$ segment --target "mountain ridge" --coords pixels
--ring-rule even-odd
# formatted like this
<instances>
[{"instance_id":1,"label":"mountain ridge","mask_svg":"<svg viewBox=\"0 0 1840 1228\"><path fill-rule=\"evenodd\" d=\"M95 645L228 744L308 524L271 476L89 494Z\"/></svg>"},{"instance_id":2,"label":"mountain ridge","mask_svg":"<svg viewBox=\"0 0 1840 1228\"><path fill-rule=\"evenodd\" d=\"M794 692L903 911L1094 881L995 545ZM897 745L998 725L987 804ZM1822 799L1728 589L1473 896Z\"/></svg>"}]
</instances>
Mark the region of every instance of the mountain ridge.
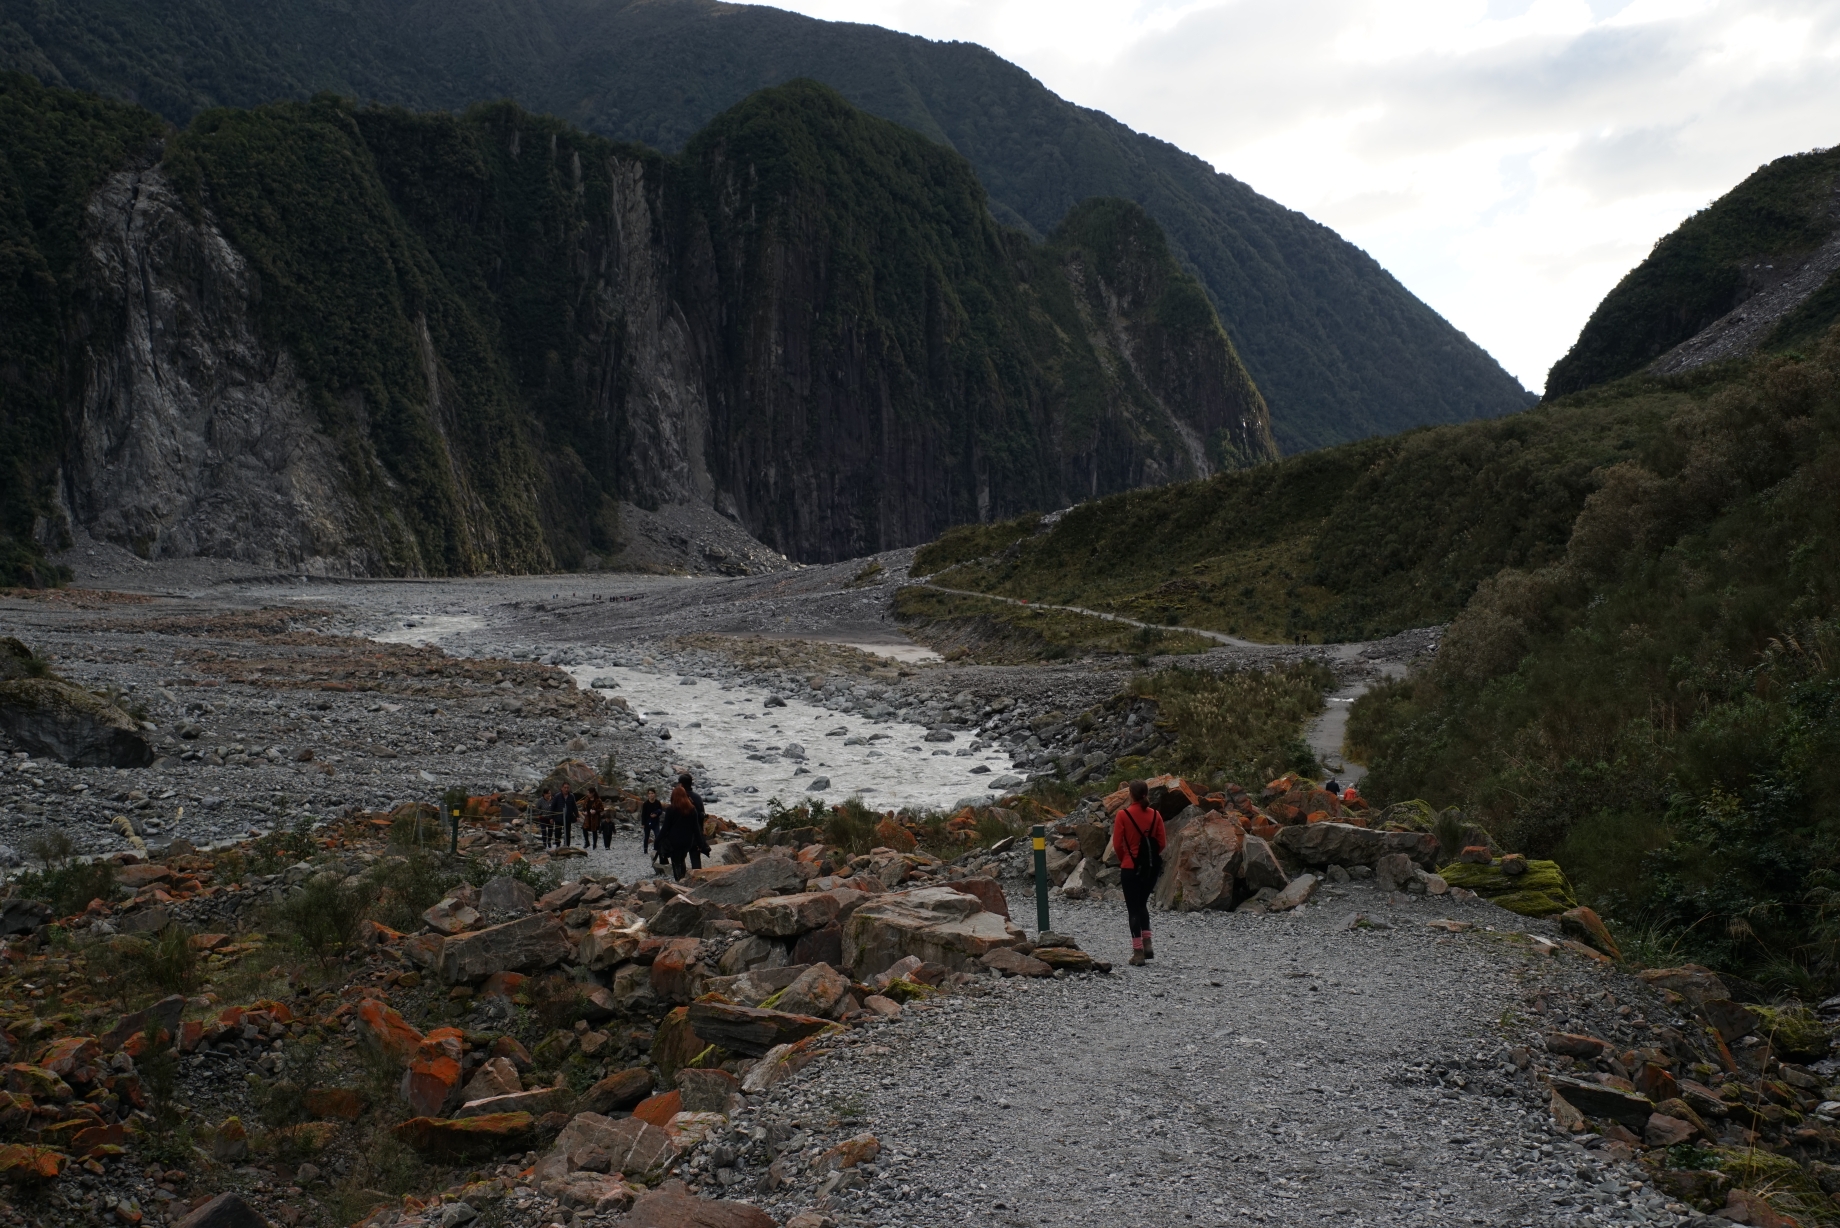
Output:
<instances>
[{"instance_id":1,"label":"mountain ridge","mask_svg":"<svg viewBox=\"0 0 1840 1228\"><path fill-rule=\"evenodd\" d=\"M110 96L137 98L179 123L209 104L248 105L325 90L422 109L454 109L505 96L611 137L675 150L709 119L753 90L805 75L828 82L858 105L960 151L977 167L999 219L1044 238L1075 203L1095 195L1135 199L1163 226L1178 261L1200 278L1249 369L1274 409L1274 430L1285 453L1416 426L1512 413L1533 399L1496 363L1352 244L1174 147L1053 95L1020 68L973 44L938 43L869 26L821 22L765 7L687 0L584 4L561 0L472 0L444 5L396 0L352 7L300 0L241 10L217 0L188 0L155 8L89 0L0 0L0 65Z\"/></svg>"}]
</instances>

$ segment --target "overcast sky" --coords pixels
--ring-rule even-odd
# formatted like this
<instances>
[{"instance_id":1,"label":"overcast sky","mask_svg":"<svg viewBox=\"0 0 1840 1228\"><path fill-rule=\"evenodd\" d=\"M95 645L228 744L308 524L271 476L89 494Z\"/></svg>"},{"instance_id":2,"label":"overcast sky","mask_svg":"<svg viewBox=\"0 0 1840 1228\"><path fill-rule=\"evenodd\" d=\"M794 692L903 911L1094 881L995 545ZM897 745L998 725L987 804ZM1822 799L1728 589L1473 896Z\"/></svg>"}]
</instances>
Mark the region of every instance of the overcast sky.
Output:
<instances>
[{"instance_id":1,"label":"overcast sky","mask_svg":"<svg viewBox=\"0 0 1840 1228\"><path fill-rule=\"evenodd\" d=\"M1278 201L1327 224L1363 248L1536 392L1602 296L1667 232L1772 157L1840 143L1840 3L1835 0L834 0L779 0L778 6L822 18L868 22L928 37L978 42L1022 66L1060 95L1179 145Z\"/></svg>"}]
</instances>

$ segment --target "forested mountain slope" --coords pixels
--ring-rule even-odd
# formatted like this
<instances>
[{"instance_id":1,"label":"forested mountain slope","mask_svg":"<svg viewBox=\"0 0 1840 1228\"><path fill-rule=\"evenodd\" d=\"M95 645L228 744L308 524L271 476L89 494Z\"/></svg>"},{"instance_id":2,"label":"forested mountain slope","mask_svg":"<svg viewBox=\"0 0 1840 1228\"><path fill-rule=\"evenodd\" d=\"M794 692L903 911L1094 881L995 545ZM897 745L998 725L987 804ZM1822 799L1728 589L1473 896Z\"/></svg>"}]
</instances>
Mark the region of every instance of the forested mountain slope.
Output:
<instances>
[{"instance_id":1,"label":"forested mountain slope","mask_svg":"<svg viewBox=\"0 0 1840 1228\"><path fill-rule=\"evenodd\" d=\"M1768 164L1657 243L1651 254L1619 283L1592 314L1572 349L1551 369L1546 394L1560 396L1646 369L1669 375L1757 352L1810 347L1840 316L1840 148L1780 158Z\"/></svg>"},{"instance_id":2,"label":"forested mountain slope","mask_svg":"<svg viewBox=\"0 0 1840 1228\"><path fill-rule=\"evenodd\" d=\"M501 102L458 116L356 106L336 99L208 111L163 141L155 116L14 76L0 78L0 247L11 325L0 344L0 427L17 480L0 497L16 577L76 527L150 557L211 555L297 570L438 575L583 566L619 546L618 503L704 502L795 559L830 561L926 540L950 525L1275 458L1266 409L1196 281L1176 267L1157 225L1129 201L1093 200L1073 211L1043 245L995 223L971 167L959 156L808 81L764 91L719 116L675 157L598 138Z\"/></svg>"},{"instance_id":3,"label":"forested mountain slope","mask_svg":"<svg viewBox=\"0 0 1840 1228\"><path fill-rule=\"evenodd\" d=\"M864 25L821 22L773 9L697 0L275 0L256 6L221 0L0 0L0 63L51 82L138 101L178 123L214 105L248 106L325 91L416 108L460 109L483 100L509 98L607 136L675 151L715 115L759 88L806 76L829 83L860 107L955 148L975 166L999 219L1045 237L1075 204L1095 195L1135 199L1164 227L1177 259L1197 274L1272 409L1275 435L1286 453L1431 424L1495 416L1523 408L1530 398L1489 356L1412 295L1366 254L1326 229L1169 145L1057 97L1019 68L971 44L933 42Z\"/></svg>"}]
</instances>

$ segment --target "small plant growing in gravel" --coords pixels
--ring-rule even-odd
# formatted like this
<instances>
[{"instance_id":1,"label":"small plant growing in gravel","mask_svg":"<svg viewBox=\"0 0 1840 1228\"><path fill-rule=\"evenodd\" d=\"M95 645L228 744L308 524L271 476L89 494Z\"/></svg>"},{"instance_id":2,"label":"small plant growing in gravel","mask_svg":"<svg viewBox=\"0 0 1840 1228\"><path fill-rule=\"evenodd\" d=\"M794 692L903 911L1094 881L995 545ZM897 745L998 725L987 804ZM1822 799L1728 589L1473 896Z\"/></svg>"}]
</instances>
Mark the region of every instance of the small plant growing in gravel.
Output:
<instances>
[{"instance_id":1,"label":"small plant growing in gravel","mask_svg":"<svg viewBox=\"0 0 1840 1228\"><path fill-rule=\"evenodd\" d=\"M878 843L874 832L881 816L856 798L849 798L832 808L823 822L825 842L842 849L853 855L867 852Z\"/></svg>"},{"instance_id":2,"label":"small plant growing in gravel","mask_svg":"<svg viewBox=\"0 0 1840 1228\"><path fill-rule=\"evenodd\" d=\"M521 859L506 863L492 862L480 857L472 857L466 861L463 873L465 880L476 886L482 886L491 878L504 876L513 878L531 887L539 897L555 889L559 884L559 879L555 872Z\"/></svg>"},{"instance_id":3,"label":"small plant growing in gravel","mask_svg":"<svg viewBox=\"0 0 1840 1228\"><path fill-rule=\"evenodd\" d=\"M322 872L310 878L275 908L275 922L280 932L298 942L306 951L328 967L341 958L356 940L376 897L368 883L348 884L333 873Z\"/></svg>"},{"instance_id":4,"label":"small plant growing in gravel","mask_svg":"<svg viewBox=\"0 0 1840 1228\"><path fill-rule=\"evenodd\" d=\"M145 975L152 984L168 993L190 995L202 981L201 963L189 929L173 923L165 927L149 945L145 966Z\"/></svg>"},{"instance_id":5,"label":"small plant growing in gravel","mask_svg":"<svg viewBox=\"0 0 1840 1228\"><path fill-rule=\"evenodd\" d=\"M447 859L430 852L386 859L372 869L367 877L375 894L371 915L380 923L396 930L412 930L420 926L422 913L445 897L463 879L459 867Z\"/></svg>"}]
</instances>

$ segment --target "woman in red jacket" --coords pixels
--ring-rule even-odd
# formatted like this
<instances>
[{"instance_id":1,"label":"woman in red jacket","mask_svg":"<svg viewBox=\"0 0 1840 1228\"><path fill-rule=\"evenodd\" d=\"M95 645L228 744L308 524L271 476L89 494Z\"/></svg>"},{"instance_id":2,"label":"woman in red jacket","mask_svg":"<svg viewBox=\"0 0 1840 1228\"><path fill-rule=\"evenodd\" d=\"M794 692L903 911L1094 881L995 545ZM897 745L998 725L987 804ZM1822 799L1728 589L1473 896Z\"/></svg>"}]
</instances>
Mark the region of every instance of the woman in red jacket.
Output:
<instances>
[{"instance_id":1,"label":"woman in red jacket","mask_svg":"<svg viewBox=\"0 0 1840 1228\"><path fill-rule=\"evenodd\" d=\"M1111 843L1118 854L1133 949L1129 962L1133 966L1141 966L1154 956L1148 911L1148 901L1159 877L1166 836L1163 819L1159 812L1147 805L1147 784L1139 779L1128 784L1132 801L1116 813Z\"/></svg>"}]
</instances>

